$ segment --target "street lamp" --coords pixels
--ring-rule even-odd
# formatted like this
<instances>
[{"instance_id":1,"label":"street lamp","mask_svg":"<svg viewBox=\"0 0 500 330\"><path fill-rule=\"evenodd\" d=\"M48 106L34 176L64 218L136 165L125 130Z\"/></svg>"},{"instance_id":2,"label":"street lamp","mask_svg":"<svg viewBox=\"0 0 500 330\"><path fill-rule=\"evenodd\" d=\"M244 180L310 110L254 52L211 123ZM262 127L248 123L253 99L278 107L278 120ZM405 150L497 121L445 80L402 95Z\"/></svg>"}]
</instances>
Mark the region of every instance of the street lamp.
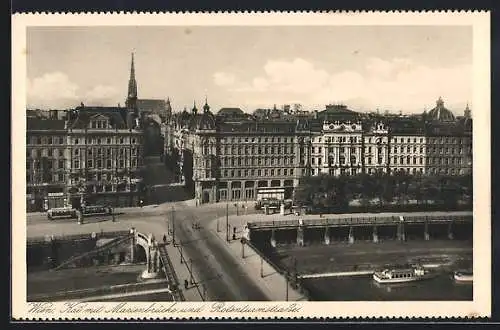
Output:
<instances>
[{"instance_id":1,"label":"street lamp","mask_svg":"<svg viewBox=\"0 0 500 330\"><path fill-rule=\"evenodd\" d=\"M193 262L192 258L189 258L190 268L189 266L190 280L190 284L194 284L193 271Z\"/></svg>"},{"instance_id":2,"label":"street lamp","mask_svg":"<svg viewBox=\"0 0 500 330\"><path fill-rule=\"evenodd\" d=\"M231 241L229 239L229 230L230 230L229 226L228 211L229 213L228 208L228 202L226 205L226 240L227 242Z\"/></svg>"},{"instance_id":3,"label":"street lamp","mask_svg":"<svg viewBox=\"0 0 500 330\"><path fill-rule=\"evenodd\" d=\"M182 244L182 240L181 240L179 245L180 257L180 263L183 264L183 259Z\"/></svg>"}]
</instances>

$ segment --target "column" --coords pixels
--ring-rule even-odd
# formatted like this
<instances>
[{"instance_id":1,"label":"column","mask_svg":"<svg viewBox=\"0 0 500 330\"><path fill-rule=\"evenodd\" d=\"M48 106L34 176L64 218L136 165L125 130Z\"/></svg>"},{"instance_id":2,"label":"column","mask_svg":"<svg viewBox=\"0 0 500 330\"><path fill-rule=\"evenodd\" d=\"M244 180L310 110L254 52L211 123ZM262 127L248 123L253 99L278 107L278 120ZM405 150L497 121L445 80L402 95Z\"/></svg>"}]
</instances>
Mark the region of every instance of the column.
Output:
<instances>
[{"instance_id":1,"label":"column","mask_svg":"<svg viewBox=\"0 0 500 330\"><path fill-rule=\"evenodd\" d=\"M349 244L353 244L355 240L354 235L354 227L350 226L352 227L349 227L349 233L348 240Z\"/></svg>"},{"instance_id":2,"label":"column","mask_svg":"<svg viewBox=\"0 0 500 330\"><path fill-rule=\"evenodd\" d=\"M300 225L297 229L297 245L300 246L304 246L304 228L301 226Z\"/></svg>"},{"instance_id":3,"label":"column","mask_svg":"<svg viewBox=\"0 0 500 330\"><path fill-rule=\"evenodd\" d=\"M430 236L428 228L429 224L428 225L427 219L424 224L424 238L426 241L430 240Z\"/></svg>"},{"instance_id":4,"label":"column","mask_svg":"<svg viewBox=\"0 0 500 330\"><path fill-rule=\"evenodd\" d=\"M146 263L147 269L146 267L146 272L149 273L151 272L151 247L148 245L146 253Z\"/></svg>"},{"instance_id":5,"label":"column","mask_svg":"<svg viewBox=\"0 0 500 330\"><path fill-rule=\"evenodd\" d=\"M374 226L373 229L373 241L374 243L378 243L379 241L377 230L377 226Z\"/></svg>"},{"instance_id":6,"label":"column","mask_svg":"<svg viewBox=\"0 0 500 330\"><path fill-rule=\"evenodd\" d=\"M275 231L275 229L272 229L271 232L271 237L270 242L272 247L276 247Z\"/></svg>"},{"instance_id":7,"label":"column","mask_svg":"<svg viewBox=\"0 0 500 330\"><path fill-rule=\"evenodd\" d=\"M134 263L135 261L135 249L136 241L135 232L132 228L131 230L131 234L132 236L130 250L130 255L131 263Z\"/></svg>"},{"instance_id":8,"label":"column","mask_svg":"<svg viewBox=\"0 0 500 330\"><path fill-rule=\"evenodd\" d=\"M447 233L448 239L453 240L454 238L453 229L452 231L453 227L453 222L451 222L448 224L448 228Z\"/></svg>"},{"instance_id":9,"label":"column","mask_svg":"<svg viewBox=\"0 0 500 330\"><path fill-rule=\"evenodd\" d=\"M329 245L330 243L330 236L329 227L326 227L325 230L324 237L324 241L325 245Z\"/></svg>"}]
</instances>

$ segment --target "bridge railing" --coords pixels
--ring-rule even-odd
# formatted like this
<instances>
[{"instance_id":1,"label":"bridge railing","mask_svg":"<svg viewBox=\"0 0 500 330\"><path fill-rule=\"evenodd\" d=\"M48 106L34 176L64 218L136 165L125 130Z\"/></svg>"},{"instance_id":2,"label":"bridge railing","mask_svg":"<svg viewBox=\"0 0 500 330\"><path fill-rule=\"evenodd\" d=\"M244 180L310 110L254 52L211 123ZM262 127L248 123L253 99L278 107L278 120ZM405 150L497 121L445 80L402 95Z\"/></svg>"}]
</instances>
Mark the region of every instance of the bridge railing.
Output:
<instances>
[{"instance_id":1,"label":"bridge railing","mask_svg":"<svg viewBox=\"0 0 500 330\"><path fill-rule=\"evenodd\" d=\"M165 245L159 245L160 253L160 260L163 266L163 270L168 281L173 286L172 291L173 296L175 301L185 301L185 298L182 292L179 288L179 281L177 275L166 250Z\"/></svg>"},{"instance_id":2,"label":"bridge railing","mask_svg":"<svg viewBox=\"0 0 500 330\"><path fill-rule=\"evenodd\" d=\"M64 240L71 241L83 240L85 239L92 238L92 233L84 233L86 234L64 235L54 235L53 239L56 241L66 241ZM128 231L110 231L104 232L95 232L95 239L106 238L116 238L116 237L129 235L131 233ZM51 236L47 234L47 237L35 237L26 239L28 245L40 243L48 243L47 238Z\"/></svg>"},{"instance_id":3,"label":"bridge railing","mask_svg":"<svg viewBox=\"0 0 500 330\"><path fill-rule=\"evenodd\" d=\"M378 225L404 223L418 223L453 222L472 222L474 216L470 215L438 215L434 216L404 216L402 220L399 216L363 217L330 218L302 219L302 225L311 227L318 226L337 226L360 225ZM295 220L271 221L261 221L247 224L250 229L271 228L277 227L281 228L288 227L298 227L300 224L300 219Z\"/></svg>"}]
</instances>

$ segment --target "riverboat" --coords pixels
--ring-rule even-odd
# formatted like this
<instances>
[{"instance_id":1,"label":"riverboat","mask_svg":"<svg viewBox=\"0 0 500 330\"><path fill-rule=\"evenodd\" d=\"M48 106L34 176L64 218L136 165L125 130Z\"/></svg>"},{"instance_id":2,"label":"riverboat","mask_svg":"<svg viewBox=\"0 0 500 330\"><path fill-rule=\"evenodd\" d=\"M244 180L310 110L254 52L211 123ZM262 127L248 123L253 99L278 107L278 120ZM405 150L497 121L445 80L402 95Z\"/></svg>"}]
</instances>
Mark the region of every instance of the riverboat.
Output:
<instances>
[{"instance_id":1,"label":"riverboat","mask_svg":"<svg viewBox=\"0 0 500 330\"><path fill-rule=\"evenodd\" d=\"M377 283L384 284L404 283L408 282L412 282L426 279L432 276L430 272L422 267L418 266L419 267L415 267L400 269L395 268L393 269L385 269L381 271L377 271L373 273L373 278Z\"/></svg>"},{"instance_id":2,"label":"riverboat","mask_svg":"<svg viewBox=\"0 0 500 330\"><path fill-rule=\"evenodd\" d=\"M455 281L460 282L473 282L473 272L471 271L455 271L454 273L454 277Z\"/></svg>"}]
</instances>

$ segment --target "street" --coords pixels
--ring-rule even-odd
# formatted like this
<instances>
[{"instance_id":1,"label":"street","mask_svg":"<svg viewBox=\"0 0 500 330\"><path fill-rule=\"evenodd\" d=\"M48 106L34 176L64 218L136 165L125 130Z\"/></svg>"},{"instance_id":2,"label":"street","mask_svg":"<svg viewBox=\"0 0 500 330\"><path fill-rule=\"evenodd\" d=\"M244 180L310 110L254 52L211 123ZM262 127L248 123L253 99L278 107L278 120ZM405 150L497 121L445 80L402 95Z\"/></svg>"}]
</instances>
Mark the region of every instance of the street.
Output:
<instances>
[{"instance_id":1,"label":"street","mask_svg":"<svg viewBox=\"0 0 500 330\"><path fill-rule=\"evenodd\" d=\"M213 217L205 217L201 218L193 211L196 209L184 209L183 212L175 212L182 214L175 216L181 218L176 221L175 238L177 243L181 243L183 247L182 249L186 260L192 259L193 266L198 274L200 283L206 285L209 300L214 301L261 301L266 300L266 297L261 291L257 285L245 274L239 263L227 251L223 241L214 233L206 227ZM193 229L191 225L192 221L199 221L200 229Z\"/></svg>"}]
</instances>

